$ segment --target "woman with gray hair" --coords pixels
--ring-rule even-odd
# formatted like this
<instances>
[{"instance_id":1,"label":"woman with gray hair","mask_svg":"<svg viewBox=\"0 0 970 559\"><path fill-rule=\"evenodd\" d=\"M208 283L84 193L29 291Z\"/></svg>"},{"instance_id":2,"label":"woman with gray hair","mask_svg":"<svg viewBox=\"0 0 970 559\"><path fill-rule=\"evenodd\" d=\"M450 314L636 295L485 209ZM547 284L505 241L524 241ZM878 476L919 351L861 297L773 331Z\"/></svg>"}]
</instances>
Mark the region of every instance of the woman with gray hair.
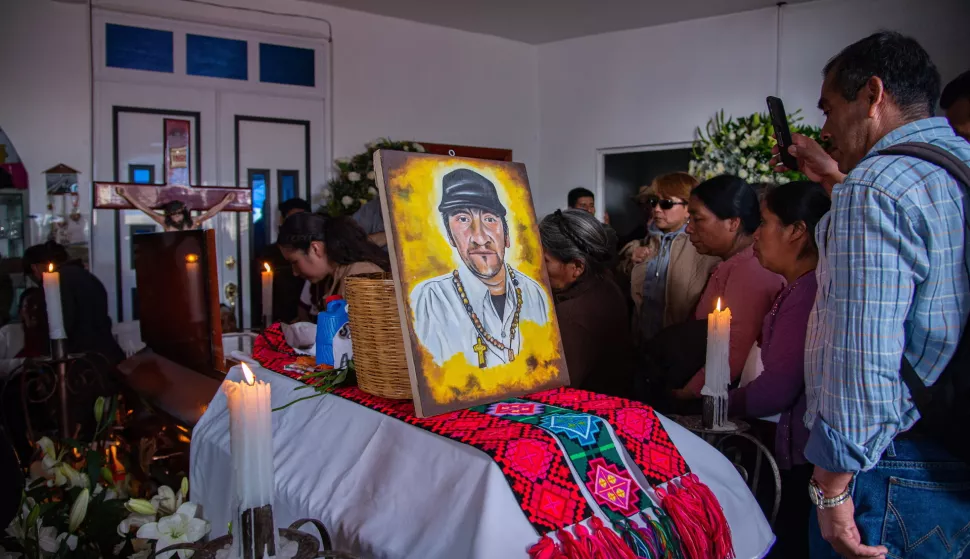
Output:
<instances>
[{"instance_id":1,"label":"woman with gray hair","mask_svg":"<svg viewBox=\"0 0 970 559\"><path fill-rule=\"evenodd\" d=\"M616 258L616 237L612 229L601 224L589 213L577 210L557 211L543 219L539 227L545 262L553 295L569 376L573 387L621 397L633 397L634 351L627 323L627 305L623 294L614 282L611 271Z\"/></svg>"}]
</instances>

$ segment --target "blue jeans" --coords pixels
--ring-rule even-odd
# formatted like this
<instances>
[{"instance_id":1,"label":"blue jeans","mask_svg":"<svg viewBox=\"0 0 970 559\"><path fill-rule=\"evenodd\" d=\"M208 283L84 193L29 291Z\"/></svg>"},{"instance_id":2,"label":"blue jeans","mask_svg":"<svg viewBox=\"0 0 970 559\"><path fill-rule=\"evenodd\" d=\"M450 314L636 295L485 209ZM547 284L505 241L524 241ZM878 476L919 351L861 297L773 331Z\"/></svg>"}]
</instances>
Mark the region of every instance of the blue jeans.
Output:
<instances>
[{"instance_id":1,"label":"blue jeans","mask_svg":"<svg viewBox=\"0 0 970 559\"><path fill-rule=\"evenodd\" d=\"M895 440L885 452L874 469L857 474L852 487L856 523L863 543L870 546L883 545L889 549L888 559L959 559L970 548L970 466L956 460L938 444L925 439ZM811 514L809 525L810 552L812 559L838 558L837 554L821 535L816 514ZM970 436L960 426L953 432L958 436Z\"/></svg>"}]
</instances>

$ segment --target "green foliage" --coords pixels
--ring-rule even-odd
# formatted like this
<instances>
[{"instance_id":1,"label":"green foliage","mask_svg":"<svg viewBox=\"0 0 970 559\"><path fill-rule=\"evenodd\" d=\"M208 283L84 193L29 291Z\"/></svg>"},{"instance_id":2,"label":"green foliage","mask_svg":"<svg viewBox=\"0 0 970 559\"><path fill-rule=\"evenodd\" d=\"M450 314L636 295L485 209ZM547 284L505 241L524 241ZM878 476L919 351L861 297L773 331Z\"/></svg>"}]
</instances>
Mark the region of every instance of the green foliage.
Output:
<instances>
[{"instance_id":1,"label":"green foliage","mask_svg":"<svg viewBox=\"0 0 970 559\"><path fill-rule=\"evenodd\" d=\"M117 411L117 401L100 399L93 410L97 423L91 442L82 442L68 438L52 440L46 437L37 442L41 454L30 470L35 477L29 480L22 494L20 512L6 529L3 547L8 552L15 550L28 559L62 558L67 559L92 559L115 556L114 547L124 539L117 534L117 525L128 515L124 507L128 484L116 485L106 460L108 448L118 443L112 437ZM72 507L79 523L74 531L70 530ZM83 499L87 499L87 507L83 506Z\"/></svg>"},{"instance_id":2,"label":"green foliage","mask_svg":"<svg viewBox=\"0 0 970 559\"><path fill-rule=\"evenodd\" d=\"M693 156L688 172L703 181L722 174L734 174L751 183L770 183L783 184L795 180L805 180L804 175L797 171L776 172L769 167L772 147L776 144L770 116L766 113L756 113L747 117L725 118L723 110L709 120L704 129L696 128L693 146ZM818 141L820 136L820 128L801 124L800 110L787 116L792 133L802 134Z\"/></svg>"},{"instance_id":3,"label":"green foliage","mask_svg":"<svg viewBox=\"0 0 970 559\"><path fill-rule=\"evenodd\" d=\"M373 153L379 149L403 151L424 152L425 148L420 144L412 142L396 142L386 138L367 144L367 151L348 158L334 160L335 177L329 181L324 192L324 206L320 209L331 216L352 215L364 204L378 195L373 163Z\"/></svg>"},{"instance_id":4,"label":"green foliage","mask_svg":"<svg viewBox=\"0 0 970 559\"><path fill-rule=\"evenodd\" d=\"M298 379L305 384L293 390L296 391L312 389L314 393L310 395L298 398L282 406L273 409L273 411L279 411L287 408L298 402L318 397L331 392L347 380L348 376L353 376L355 373L355 366L352 360L344 367L329 369L324 369L304 374Z\"/></svg>"}]
</instances>

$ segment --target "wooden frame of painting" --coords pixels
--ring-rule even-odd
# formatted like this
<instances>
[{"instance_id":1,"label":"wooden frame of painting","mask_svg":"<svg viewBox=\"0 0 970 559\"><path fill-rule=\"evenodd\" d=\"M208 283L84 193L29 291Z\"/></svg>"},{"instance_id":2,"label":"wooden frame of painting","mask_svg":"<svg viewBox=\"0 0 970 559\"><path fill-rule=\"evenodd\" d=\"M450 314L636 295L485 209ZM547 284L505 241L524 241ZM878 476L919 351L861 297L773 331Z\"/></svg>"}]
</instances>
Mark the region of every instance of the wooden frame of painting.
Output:
<instances>
[{"instance_id":1,"label":"wooden frame of painting","mask_svg":"<svg viewBox=\"0 0 970 559\"><path fill-rule=\"evenodd\" d=\"M416 412L424 417L567 385L568 376L525 167L516 163L380 150L374 154L376 177L384 216Z\"/></svg>"}]
</instances>

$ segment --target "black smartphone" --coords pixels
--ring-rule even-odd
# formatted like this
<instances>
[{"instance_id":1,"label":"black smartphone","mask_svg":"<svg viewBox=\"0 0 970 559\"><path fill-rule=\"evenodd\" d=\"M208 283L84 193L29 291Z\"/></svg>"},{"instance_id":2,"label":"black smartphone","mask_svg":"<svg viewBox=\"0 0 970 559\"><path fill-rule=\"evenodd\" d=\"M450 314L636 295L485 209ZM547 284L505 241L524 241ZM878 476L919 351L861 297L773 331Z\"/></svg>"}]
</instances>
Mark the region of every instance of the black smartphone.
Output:
<instances>
[{"instance_id":1,"label":"black smartphone","mask_svg":"<svg viewBox=\"0 0 970 559\"><path fill-rule=\"evenodd\" d=\"M785 166L792 170L798 170L798 164L796 158L789 153L788 149L792 144L792 139L783 103L781 99L773 96L768 96L766 100L776 137L779 145L781 160Z\"/></svg>"}]
</instances>

